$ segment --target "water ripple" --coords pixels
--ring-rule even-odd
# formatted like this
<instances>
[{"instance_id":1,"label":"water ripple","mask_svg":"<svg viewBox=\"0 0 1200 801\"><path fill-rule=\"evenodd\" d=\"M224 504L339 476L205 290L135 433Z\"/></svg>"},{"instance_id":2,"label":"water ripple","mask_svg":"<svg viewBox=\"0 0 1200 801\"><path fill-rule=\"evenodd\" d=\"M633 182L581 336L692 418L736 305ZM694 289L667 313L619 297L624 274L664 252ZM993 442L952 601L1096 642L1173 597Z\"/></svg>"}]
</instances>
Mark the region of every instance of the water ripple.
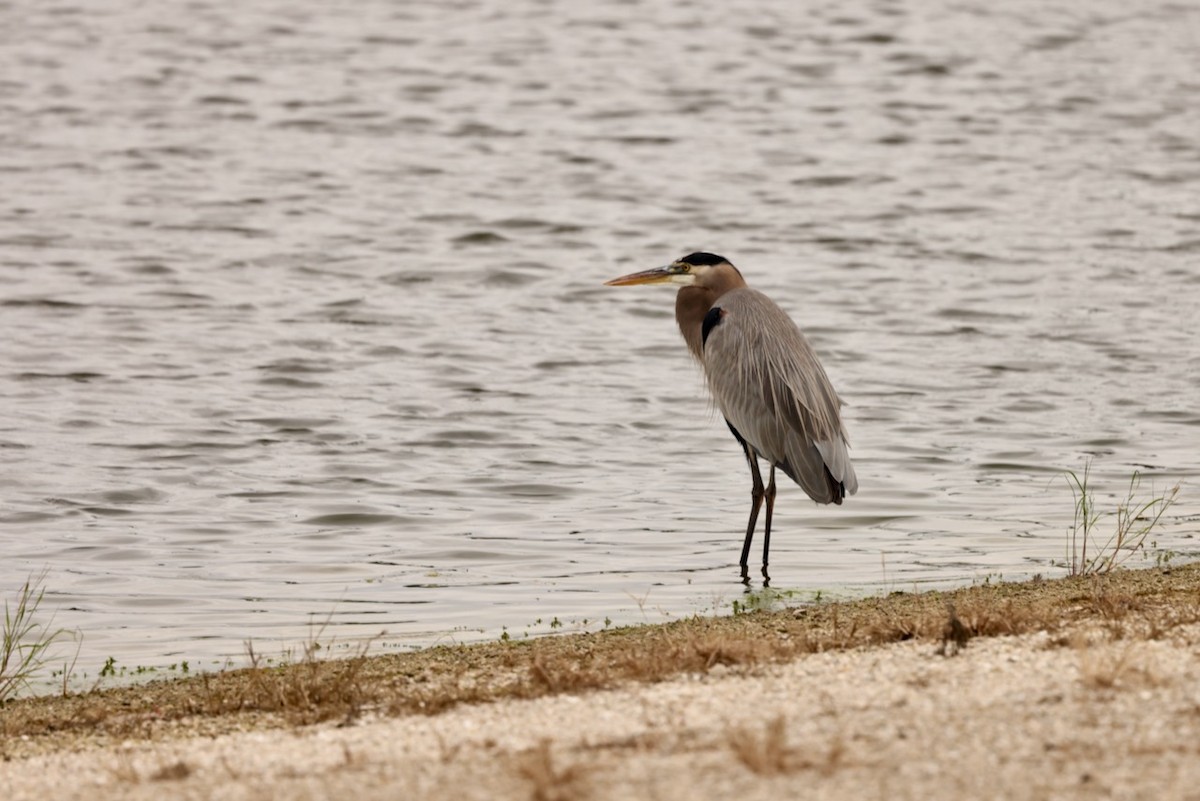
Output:
<instances>
[{"instance_id":1,"label":"water ripple","mask_svg":"<svg viewBox=\"0 0 1200 801\"><path fill-rule=\"evenodd\" d=\"M755 9L707 1L546 7L521 0L488 11L428 1L356 3L353 16L308 0L159 9L100 0L87 6L28 6L0 52L0 174L19 187L0 204L0 463L0 587L46 567L59 625L87 631L80 664L115 654L129 664L181 653L210 666L241 655L245 639L303 642L315 614L340 638L387 626L386 648L541 630L555 615L572 629L727 609L740 592L735 562L749 500L747 471L675 329L670 289L614 290L601 282L699 248L725 253L801 323L843 398L862 490L841 508L814 507L794 486L781 487L772 550L779 584L838 594L1055 571L1074 507L1057 473L1092 456L1100 494L1122 493L1135 468L1157 488L1200 473L1189 432L1200 425L1196 252L1200 87L1194 78L1196 10L1153 0L1133 15L1115 0L1096 0L1085 19L1020 0L1003 14L952 2ZM1184 499L1159 536L1163 548L1194 554L1195 501Z\"/></svg>"}]
</instances>

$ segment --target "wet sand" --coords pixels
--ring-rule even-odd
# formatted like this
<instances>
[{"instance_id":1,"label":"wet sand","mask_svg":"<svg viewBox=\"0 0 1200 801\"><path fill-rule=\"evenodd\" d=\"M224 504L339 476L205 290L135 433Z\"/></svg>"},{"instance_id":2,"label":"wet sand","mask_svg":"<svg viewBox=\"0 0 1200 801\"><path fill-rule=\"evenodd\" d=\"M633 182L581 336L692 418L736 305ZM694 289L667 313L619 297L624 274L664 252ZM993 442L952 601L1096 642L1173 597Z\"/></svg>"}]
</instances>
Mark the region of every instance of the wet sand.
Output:
<instances>
[{"instance_id":1,"label":"wet sand","mask_svg":"<svg viewBox=\"0 0 1200 801\"><path fill-rule=\"evenodd\" d=\"M5 742L0 777L7 798L320 798L347 797L580 799L585 798L1198 798L1200 783L1200 569L1129 571L1104 579L1044 581L842 603L523 643L441 648L415 655L366 659L356 679L366 689L351 713L300 726L294 709L204 711L222 677L196 678L69 699L38 699L15 704L1 712ZM402 711L413 702L444 709L434 715ZM190 697L195 713L181 713Z\"/></svg>"}]
</instances>

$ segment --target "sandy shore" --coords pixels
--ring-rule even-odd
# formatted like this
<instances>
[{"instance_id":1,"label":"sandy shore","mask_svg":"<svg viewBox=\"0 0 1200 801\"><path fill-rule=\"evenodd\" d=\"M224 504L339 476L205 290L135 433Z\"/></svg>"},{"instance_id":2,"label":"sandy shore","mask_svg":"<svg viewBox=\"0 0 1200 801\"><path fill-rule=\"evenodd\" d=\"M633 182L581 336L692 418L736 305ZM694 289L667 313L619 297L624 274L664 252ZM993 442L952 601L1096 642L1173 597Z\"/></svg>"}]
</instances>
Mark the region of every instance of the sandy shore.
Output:
<instances>
[{"instance_id":1,"label":"sandy shore","mask_svg":"<svg viewBox=\"0 0 1200 801\"><path fill-rule=\"evenodd\" d=\"M114 727L111 715L64 738L61 725L35 729L29 707L4 709L5 760L0 766L3 799L96 798L477 798L482 799L693 798L1091 798L1200 799L1200 570L1185 568L1114 584L1042 582L979 596L950 594L930 608L969 607L936 627L916 625L904 641L798 649L784 657L760 651L761 658L723 659L652 682L621 678L605 689L564 687L530 698L496 695L487 701L454 703L438 714L384 713L367 705L353 716L311 725L283 724L279 716L227 713L225 730L198 712L166 726ZM812 624L809 611L789 610L720 623L760 640L770 630L790 641ZM455 681L522 671L525 663L487 649L451 648L438 665L458 652L474 666ZM1015 619L1056 608L1060 617L1029 618L1026 632L1008 635L984 622L989 608ZM871 614L903 623L915 608L911 598L874 602ZM555 648L587 652L598 646L566 637ZM550 657L529 651L545 671ZM834 616L854 614L852 603Z\"/></svg>"}]
</instances>

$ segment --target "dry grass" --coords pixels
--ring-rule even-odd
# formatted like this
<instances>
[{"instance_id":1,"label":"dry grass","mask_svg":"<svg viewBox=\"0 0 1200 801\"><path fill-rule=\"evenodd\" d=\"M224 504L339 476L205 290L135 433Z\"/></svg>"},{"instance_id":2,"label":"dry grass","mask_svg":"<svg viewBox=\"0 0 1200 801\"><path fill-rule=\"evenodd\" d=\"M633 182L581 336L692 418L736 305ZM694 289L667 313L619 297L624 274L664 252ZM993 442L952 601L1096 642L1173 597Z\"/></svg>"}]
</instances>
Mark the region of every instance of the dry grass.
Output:
<instances>
[{"instance_id":1,"label":"dry grass","mask_svg":"<svg viewBox=\"0 0 1200 801\"><path fill-rule=\"evenodd\" d=\"M177 781L185 779L193 773L192 768L186 763L182 761L177 761L162 766L149 775L149 780L154 781Z\"/></svg>"},{"instance_id":2,"label":"dry grass","mask_svg":"<svg viewBox=\"0 0 1200 801\"><path fill-rule=\"evenodd\" d=\"M227 684L219 680L222 674L211 675L205 674L198 677L202 688L198 703L203 715L218 716L248 710L281 714L291 723L301 725L336 719L348 724L359 716L366 705L376 698L375 688L363 681L363 669L367 661L365 649L351 658L336 660L321 660L316 656L317 648L306 647L304 657L298 664L278 667L264 667L260 656L247 645L251 667L238 672L242 680L237 693L229 693Z\"/></svg>"},{"instance_id":3,"label":"dry grass","mask_svg":"<svg viewBox=\"0 0 1200 801\"><path fill-rule=\"evenodd\" d=\"M1161 685L1164 681L1149 664L1146 659L1137 653L1133 647L1128 645L1118 651L1107 650L1099 653L1094 648L1086 647L1081 650L1079 671L1081 684L1088 688L1098 690L1109 690L1139 688L1153 688Z\"/></svg>"},{"instance_id":4,"label":"dry grass","mask_svg":"<svg viewBox=\"0 0 1200 801\"><path fill-rule=\"evenodd\" d=\"M794 768L794 752L787 746L786 733L786 723L783 716L779 716L767 724L761 737L749 729L739 728L732 733L730 740L730 747L740 762L756 774L766 776L778 775L791 772Z\"/></svg>"},{"instance_id":5,"label":"dry grass","mask_svg":"<svg viewBox=\"0 0 1200 801\"><path fill-rule=\"evenodd\" d=\"M54 749L89 740L148 739L305 724L326 720L349 721L363 714L435 714L458 705L612 687L631 682L657 682L682 674L703 673L718 666L743 671L817 652L915 640L930 643L931 652L956 653L976 638L1046 631L1057 646L1074 646L1071 633L1085 628L1108 642L1166 638L1180 626L1200 621L1200 564L1170 570L1116 571L1106 576L979 586L946 593L903 594L718 618L693 618L673 623L527 641L439 647L412 654L321 661L309 652L299 664L267 668L254 659L250 668L59 698L21 699L0 707L0 756Z\"/></svg>"},{"instance_id":6,"label":"dry grass","mask_svg":"<svg viewBox=\"0 0 1200 801\"><path fill-rule=\"evenodd\" d=\"M591 790L588 784L589 769L579 764L561 767L556 764L549 741L543 740L535 747L517 756L517 772L531 784L531 798L535 801L581 801L591 797Z\"/></svg>"},{"instance_id":7,"label":"dry grass","mask_svg":"<svg viewBox=\"0 0 1200 801\"><path fill-rule=\"evenodd\" d=\"M788 742L786 722L784 716L778 716L766 724L761 736L749 729L741 728L734 731L729 744L737 759L752 772L761 776L773 776L791 773L802 770L816 770L824 776L830 775L842 765L845 757L845 745L841 738L835 738L823 753L791 747Z\"/></svg>"}]
</instances>

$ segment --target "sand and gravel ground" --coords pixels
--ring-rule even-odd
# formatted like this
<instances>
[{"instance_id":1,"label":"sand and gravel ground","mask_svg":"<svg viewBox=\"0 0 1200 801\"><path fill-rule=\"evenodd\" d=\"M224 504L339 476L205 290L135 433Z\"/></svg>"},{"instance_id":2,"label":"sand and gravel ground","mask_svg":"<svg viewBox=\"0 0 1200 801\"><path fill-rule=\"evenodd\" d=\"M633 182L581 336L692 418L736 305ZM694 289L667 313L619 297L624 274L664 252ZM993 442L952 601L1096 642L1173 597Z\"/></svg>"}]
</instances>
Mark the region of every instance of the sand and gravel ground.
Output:
<instances>
[{"instance_id":1,"label":"sand and gravel ground","mask_svg":"<svg viewBox=\"0 0 1200 801\"><path fill-rule=\"evenodd\" d=\"M1148 570L1105 582L1045 582L778 612L579 638L507 650L501 646L440 649L433 662L376 663L382 674L407 674L409 681L385 683L394 702L421 684L424 699L440 698L424 685L461 663L453 687L489 685L498 690L453 697L437 714L415 714L375 693L348 715L305 726L286 714L242 709L216 714L212 703L173 717L181 682L157 689L127 689L55 718L62 699L12 706L0 712L6 742L0 767L0 797L7 799L135 798L294 799L343 798L520 799L1015 798L1200 799L1200 570L1190 567L1162 574ZM684 642L709 658L678 672L602 679L597 666L622 664L604 654L636 653L643 662L655 647L686 663ZM138 694L159 692L156 722L133 725L104 705L133 709ZM194 696L203 686L192 680L181 687ZM588 680L564 681L566 667ZM773 637L792 646L760 647ZM413 684L414 668L432 671Z\"/></svg>"}]
</instances>

